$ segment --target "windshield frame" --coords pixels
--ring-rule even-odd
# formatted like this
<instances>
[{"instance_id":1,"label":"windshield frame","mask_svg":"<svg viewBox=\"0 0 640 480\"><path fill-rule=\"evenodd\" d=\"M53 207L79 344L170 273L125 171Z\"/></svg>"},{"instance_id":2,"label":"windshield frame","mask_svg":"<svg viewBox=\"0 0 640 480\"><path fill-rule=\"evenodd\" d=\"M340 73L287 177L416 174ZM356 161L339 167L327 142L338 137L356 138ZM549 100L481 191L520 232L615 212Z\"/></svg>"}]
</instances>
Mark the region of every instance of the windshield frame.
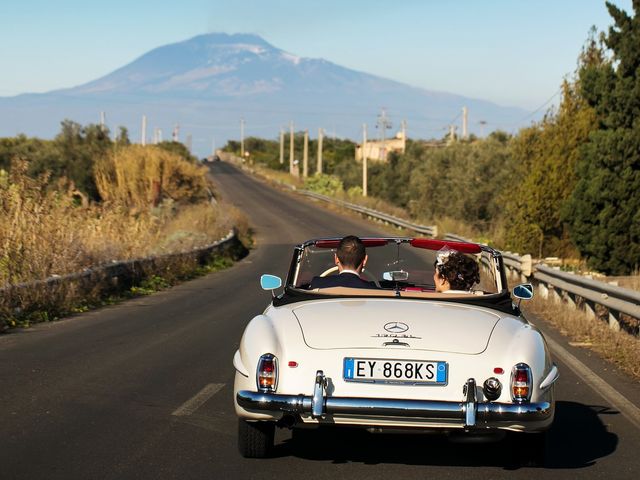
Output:
<instances>
[{"instance_id":1,"label":"windshield frame","mask_svg":"<svg viewBox=\"0 0 640 480\"><path fill-rule=\"evenodd\" d=\"M373 248L391 243L398 244L408 244L415 248L426 249L436 251L441 248L446 247L465 253L485 253L480 257L484 264L493 270L496 284L496 292L482 295L486 297L509 294L504 263L500 252L486 245L467 242L462 242L415 237L362 237L361 239L365 245ZM285 295L288 289L322 296L322 292L312 291L296 287L295 283L300 272L300 266L306 249L313 246L321 248L336 248L342 238L336 237L310 239L296 246L294 252L285 284ZM349 294L353 297L372 296L370 290ZM402 297L401 292L397 297ZM488 261L492 265L486 265Z\"/></svg>"}]
</instances>

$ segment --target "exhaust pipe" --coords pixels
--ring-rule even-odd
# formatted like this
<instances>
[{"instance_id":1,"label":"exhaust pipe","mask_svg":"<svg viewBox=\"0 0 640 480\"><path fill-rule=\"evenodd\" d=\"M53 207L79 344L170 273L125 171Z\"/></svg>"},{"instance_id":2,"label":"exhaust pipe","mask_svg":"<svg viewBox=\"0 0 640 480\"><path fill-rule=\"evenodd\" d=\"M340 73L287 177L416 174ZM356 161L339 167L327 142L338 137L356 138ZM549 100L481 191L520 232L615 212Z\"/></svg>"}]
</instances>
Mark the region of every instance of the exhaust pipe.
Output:
<instances>
[{"instance_id":1,"label":"exhaust pipe","mask_svg":"<svg viewBox=\"0 0 640 480\"><path fill-rule=\"evenodd\" d=\"M285 414L278 422L278 426L282 428L292 429L298 422L298 418L294 415L290 414Z\"/></svg>"}]
</instances>

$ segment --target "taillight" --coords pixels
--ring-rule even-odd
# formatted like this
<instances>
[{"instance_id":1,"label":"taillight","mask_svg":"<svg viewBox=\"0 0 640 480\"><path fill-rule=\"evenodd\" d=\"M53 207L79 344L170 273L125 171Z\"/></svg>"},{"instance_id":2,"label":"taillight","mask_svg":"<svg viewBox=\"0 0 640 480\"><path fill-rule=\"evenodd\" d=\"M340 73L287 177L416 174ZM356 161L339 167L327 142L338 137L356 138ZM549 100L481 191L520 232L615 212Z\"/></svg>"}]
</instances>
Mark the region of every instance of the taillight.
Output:
<instances>
[{"instance_id":1,"label":"taillight","mask_svg":"<svg viewBox=\"0 0 640 480\"><path fill-rule=\"evenodd\" d=\"M511 392L512 400L516 402L526 402L530 400L532 392L531 385L532 387L532 376L530 367L524 363L519 363L513 367L511 378Z\"/></svg>"},{"instance_id":2,"label":"taillight","mask_svg":"<svg viewBox=\"0 0 640 480\"><path fill-rule=\"evenodd\" d=\"M272 354L264 354L259 359L257 367L257 384L258 390L265 392L271 392L276 390L277 386L277 358Z\"/></svg>"}]
</instances>

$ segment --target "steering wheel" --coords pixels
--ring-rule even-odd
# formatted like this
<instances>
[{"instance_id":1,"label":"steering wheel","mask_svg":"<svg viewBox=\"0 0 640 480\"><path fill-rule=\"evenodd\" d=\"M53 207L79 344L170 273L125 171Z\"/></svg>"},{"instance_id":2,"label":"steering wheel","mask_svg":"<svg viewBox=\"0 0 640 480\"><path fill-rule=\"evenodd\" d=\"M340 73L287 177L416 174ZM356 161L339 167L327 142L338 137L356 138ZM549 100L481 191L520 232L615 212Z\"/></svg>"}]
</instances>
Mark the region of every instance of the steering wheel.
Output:
<instances>
[{"instance_id":1,"label":"steering wheel","mask_svg":"<svg viewBox=\"0 0 640 480\"><path fill-rule=\"evenodd\" d=\"M363 268L362 273L362 274L368 278L368 279L374 283L377 288L381 288L380 284L377 278L376 278L368 271L364 269ZM337 271L338 271L338 266L336 265L327 269L318 276L322 277L325 277Z\"/></svg>"},{"instance_id":2,"label":"steering wheel","mask_svg":"<svg viewBox=\"0 0 640 480\"><path fill-rule=\"evenodd\" d=\"M325 277L339 270L337 265L334 265L323 272L318 276L323 277Z\"/></svg>"}]
</instances>

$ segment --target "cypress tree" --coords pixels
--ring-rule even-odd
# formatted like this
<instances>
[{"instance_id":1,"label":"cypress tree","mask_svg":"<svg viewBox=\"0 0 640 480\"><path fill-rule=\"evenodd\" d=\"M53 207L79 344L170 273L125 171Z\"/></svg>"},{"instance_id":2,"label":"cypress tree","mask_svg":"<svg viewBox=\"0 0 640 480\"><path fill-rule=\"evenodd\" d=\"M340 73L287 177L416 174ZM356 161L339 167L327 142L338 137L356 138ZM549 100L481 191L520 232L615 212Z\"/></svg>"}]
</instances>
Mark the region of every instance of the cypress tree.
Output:
<instances>
[{"instance_id":1,"label":"cypress tree","mask_svg":"<svg viewBox=\"0 0 640 480\"><path fill-rule=\"evenodd\" d=\"M579 179L564 212L572 238L581 254L588 259L590 266L609 274L628 274L640 265L640 16L640 0L633 0L633 17L607 1L607 8L614 21L603 41L612 57L595 54L582 68L580 76L583 97L595 110L598 120L598 128L592 132L588 142L581 148L576 170Z\"/></svg>"}]
</instances>

